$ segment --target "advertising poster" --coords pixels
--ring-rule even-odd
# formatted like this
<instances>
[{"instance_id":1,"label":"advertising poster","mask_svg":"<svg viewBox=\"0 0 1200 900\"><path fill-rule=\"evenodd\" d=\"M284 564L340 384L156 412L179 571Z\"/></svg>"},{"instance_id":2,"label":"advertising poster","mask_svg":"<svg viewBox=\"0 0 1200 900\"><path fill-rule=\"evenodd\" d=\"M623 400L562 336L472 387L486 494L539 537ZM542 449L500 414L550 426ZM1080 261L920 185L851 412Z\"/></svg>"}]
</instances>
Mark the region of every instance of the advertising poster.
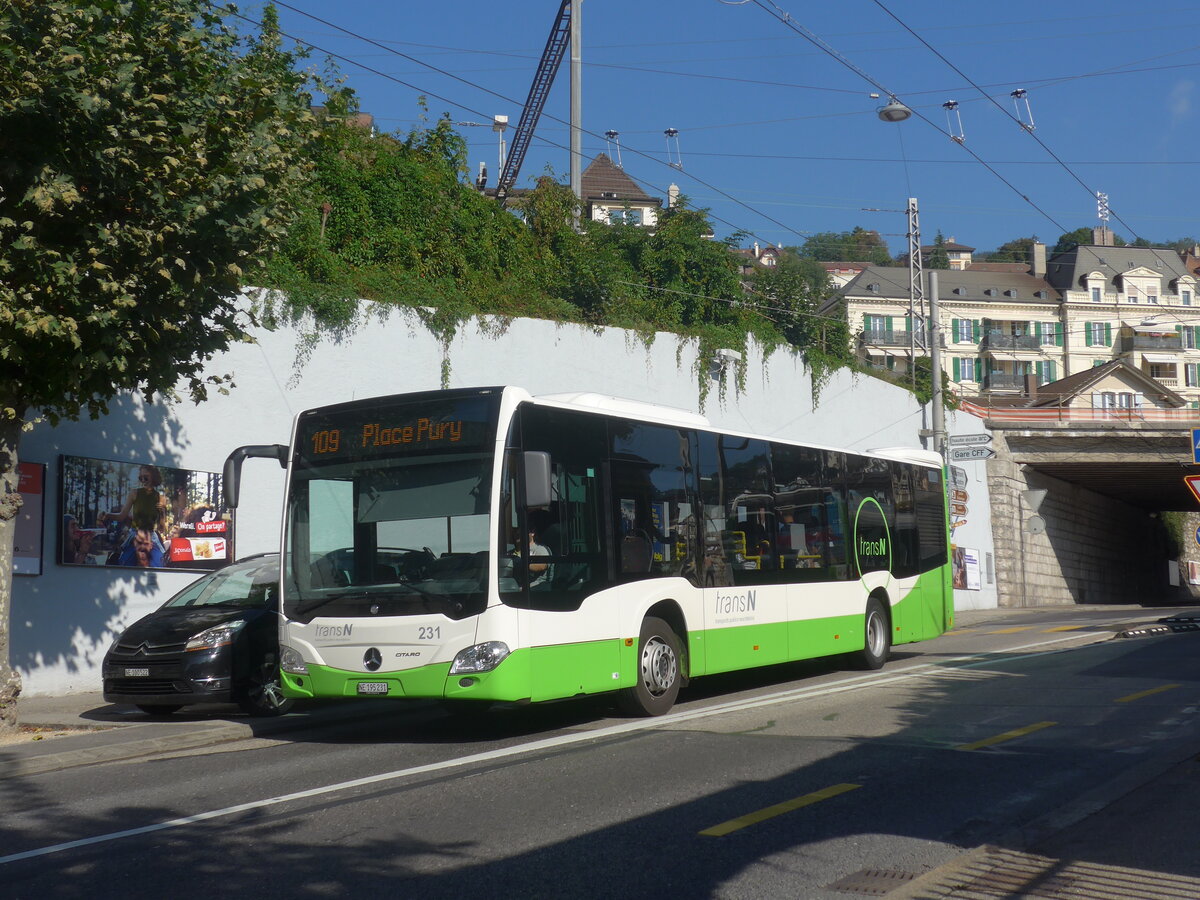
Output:
<instances>
[{"instance_id":1,"label":"advertising poster","mask_svg":"<svg viewBox=\"0 0 1200 900\"><path fill-rule=\"evenodd\" d=\"M18 575L40 575L42 571L42 543L46 468L44 464L19 462L18 467L18 490L23 502L15 527L13 574Z\"/></svg>"},{"instance_id":2,"label":"advertising poster","mask_svg":"<svg viewBox=\"0 0 1200 900\"><path fill-rule=\"evenodd\" d=\"M966 589L976 591L981 590L981 569L978 551L974 549L963 548L963 556L965 573Z\"/></svg>"},{"instance_id":3,"label":"advertising poster","mask_svg":"<svg viewBox=\"0 0 1200 900\"><path fill-rule=\"evenodd\" d=\"M220 473L64 455L61 459L61 531L59 541L59 564L212 571L233 560L233 534L231 517L223 505Z\"/></svg>"}]
</instances>

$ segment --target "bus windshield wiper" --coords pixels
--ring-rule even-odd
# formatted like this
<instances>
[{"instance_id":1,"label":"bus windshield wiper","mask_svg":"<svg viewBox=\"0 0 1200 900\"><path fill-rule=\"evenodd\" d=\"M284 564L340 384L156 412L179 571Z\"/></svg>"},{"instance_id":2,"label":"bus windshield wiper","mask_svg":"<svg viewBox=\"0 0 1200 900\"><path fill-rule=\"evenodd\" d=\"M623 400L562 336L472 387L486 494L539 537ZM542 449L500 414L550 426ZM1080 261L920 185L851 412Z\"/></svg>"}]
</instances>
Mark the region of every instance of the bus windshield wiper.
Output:
<instances>
[{"instance_id":1,"label":"bus windshield wiper","mask_svg":"<svg viewBox=\"0 0 1200 900\"><path fill-rule=\"evenodd\" d=\"M401 598L410 590L423 597L430 600L441 601L441 596L410 583L400 583L402 590L391 589L386 591L361 589L347 590L314 598L300 603L295 609L295 617L299 618L337 601L352 599L368 599L391 600Z\"/></svg>"}]
</instances>

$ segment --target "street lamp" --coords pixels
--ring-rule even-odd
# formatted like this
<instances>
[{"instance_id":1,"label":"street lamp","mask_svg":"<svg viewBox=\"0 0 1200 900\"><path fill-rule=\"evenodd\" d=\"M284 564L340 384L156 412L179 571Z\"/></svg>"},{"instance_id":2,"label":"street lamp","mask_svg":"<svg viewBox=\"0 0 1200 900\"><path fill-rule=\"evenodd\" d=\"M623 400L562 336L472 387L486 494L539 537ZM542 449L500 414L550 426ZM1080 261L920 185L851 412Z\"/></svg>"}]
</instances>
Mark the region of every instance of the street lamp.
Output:
<instances>
[{"instance_id":1,"label":"street lamp","mask_svg":"<svg viewBox=\"0 0 1200 900\"><path fill-rule=\"evenodd\" d=\"M912 110L902 103L892 94L888 103L877 110L877 114L880 120L887 122L898 123L906 120L912 116Z\"/></svg>"}]
</instances>

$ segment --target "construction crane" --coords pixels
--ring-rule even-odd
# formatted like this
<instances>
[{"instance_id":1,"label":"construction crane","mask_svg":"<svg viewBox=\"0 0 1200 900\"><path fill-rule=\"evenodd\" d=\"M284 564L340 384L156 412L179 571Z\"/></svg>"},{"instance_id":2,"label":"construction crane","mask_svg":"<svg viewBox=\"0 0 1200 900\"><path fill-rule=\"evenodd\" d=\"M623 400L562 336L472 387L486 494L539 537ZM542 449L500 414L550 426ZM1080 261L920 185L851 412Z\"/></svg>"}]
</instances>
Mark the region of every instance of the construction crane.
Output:
<instances>
[{"instance_id":1,"label":"construction crane","mask_svg":"<svg viewBox=\"0 0 1200 900\"><path fill-rule=\"evenodd\" d=\"M516 180L524 158L569 41L573 1L562 0L517 126L511 141L508 154L497 182L496 195L501 206L505 205L510 191Z\"/></svg>"}]
</instances>

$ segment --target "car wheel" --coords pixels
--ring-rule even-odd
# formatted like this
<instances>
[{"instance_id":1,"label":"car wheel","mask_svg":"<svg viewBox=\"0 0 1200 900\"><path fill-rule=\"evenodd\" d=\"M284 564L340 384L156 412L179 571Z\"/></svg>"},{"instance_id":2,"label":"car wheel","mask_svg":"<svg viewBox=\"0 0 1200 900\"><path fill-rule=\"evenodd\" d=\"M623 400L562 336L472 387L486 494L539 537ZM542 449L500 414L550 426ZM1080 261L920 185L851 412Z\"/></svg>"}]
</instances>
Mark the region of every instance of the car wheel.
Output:
<instances>
[{"instance_id":1,"label":"car wheel","mask_svg":"<svg viewBox=\"0 0 1200 900\"><path fill-rule=\"evenodd\" d=\"M659 716L669 711L675 703L682 682L680 639L668 623L655 617L647 617L642 624L638 645L638 665L634 687L623 689L620 699L622 708L629 714L643 716Z\"/></svg>"},{"instance_id":2,"label":"car wheel","mask_svg":"<svg viewBox=\"0 0 1200 900\"><path fill-rule=\"evenodd\" d=\"M164 716L172 714L182 708L182 704L136 704L137 708L144 713L151 716Z\"/></svg>"},{"instance_id":3,"label":"car wheel","mask_svg":"<svg viewBox=\"0 0 1200 900\"><path fill-rule=\"evenodd\" d=\"M278 662L273 654L265 658L255 667L247 681L242 698L239 703L244 712L252 716L263 717L278 716L287 712L293 707L295 700L284 695L282 691Z\"/></svg>"}]
</instances>

